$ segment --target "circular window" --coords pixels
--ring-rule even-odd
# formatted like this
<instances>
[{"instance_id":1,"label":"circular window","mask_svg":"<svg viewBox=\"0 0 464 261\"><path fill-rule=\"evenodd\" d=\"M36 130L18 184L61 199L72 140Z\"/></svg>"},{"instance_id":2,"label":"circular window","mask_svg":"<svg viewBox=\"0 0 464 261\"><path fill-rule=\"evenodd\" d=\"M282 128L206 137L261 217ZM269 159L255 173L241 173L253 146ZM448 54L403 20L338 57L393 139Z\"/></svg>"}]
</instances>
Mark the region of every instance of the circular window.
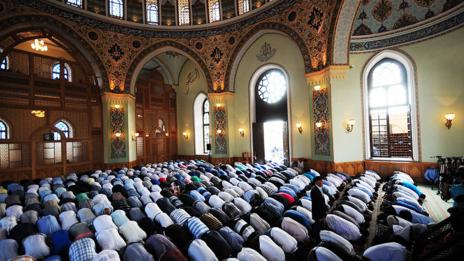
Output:
<instances>
[{"instance_id":1,"label":"circular window","mask_svg":"<svg viewBox=\"0 0 464 261\"><path fill-rule=\"evenodd\" d=\"M259 97L264 101L271 104L277 102L282 99L286 92L286 80L282 72L278 70L271 70L264 73L259 80L257 88Z\"/></svg>"}]
</instances>

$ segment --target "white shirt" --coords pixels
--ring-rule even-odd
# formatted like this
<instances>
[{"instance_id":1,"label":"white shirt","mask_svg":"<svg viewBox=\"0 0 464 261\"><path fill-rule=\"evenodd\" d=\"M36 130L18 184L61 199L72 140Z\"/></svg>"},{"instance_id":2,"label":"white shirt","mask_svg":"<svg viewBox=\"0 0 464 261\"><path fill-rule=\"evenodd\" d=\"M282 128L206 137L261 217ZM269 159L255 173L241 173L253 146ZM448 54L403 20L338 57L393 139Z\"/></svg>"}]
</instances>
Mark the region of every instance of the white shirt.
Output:
<instances>
[{"instance_id":1,"label":"white shirt","mask_svg":"<svg viewBox=\"0 0 464 261\"><path fill-rule=\"evenodd\" d=\"M359 240L362 236L358 227L349 221L346 220L340 217L333 214L328 214L326 217L326 222L330 229L334 231L341 236L348 240L353 241Z\"/></svg>"},{"instance_id":2,"label":"white shirt","mask_svg":"<svg viewBox=\"0 0 464 261\"><path fill-rule=\"evenodd\" d=\"M312 250L316 252L315 253L318 261L342 261L342 259L340 258L334 253L330 250L324 247L316 247Z\"/></svg>"},{"instance_id":3,"label":"white shirt","mask_svg":"<svg viewBox=\"0 0 464 261\"><path fill-rule=\"evenodd\" d=\"M349 255L354 255L356 254L353 246L349 241L337 234L332 231L326 230L322 230L321 232L320 230L320 235L321 241L325 242L329 242L333 243L337 245L341 248L345 250L345 252L351 254Z\"/></svg>"},{"instance_id":4,"label":"white shirt","mask_svg":"<svg viewBox=\"0 0 464 261\"><path fill-rule=\"evenodd\" d=\"M203 240L199 239L194 239L191 243L188 248L188 255L191 260L196 261L218 261L218 259L214 253Z\"/></svg>"},{"instance_id":5,"label":"white shirt","mask_svg":"<svg viewBox=\"0 0 464 261\"><path fill-rule=\"evenodd\" d=\"M307 228L305 227L301 224L289 217L284 217L281 224L281 228L288 233L293 237L300 243L305 241L309 239L309 234Z\"/></svg>"},{"instance_id":6,"label":"white shirt","mask_svg":"<svg viewBox=\"0 0 464 261\"><path fill-rule=\"evenodd\" d=\"M259 238L259 243L260 251L265 258L270 261L276 261L285 260L285 254L284 252L269 236L265 235L261 235Z\"/></svg>"},{"instance_id":7,"label":"white shirt","mask_svg":"<svg viewBox=\"0 0 464 261\"><path fill-rule=\"evenodd\" d=\"M61 224L63 230L69 230L69 229L73 224L78 223L75 212L71 210L63 212L59 215L59 217Z\"/></svg>"},{"instance_id":8,"label":"white shirt","mask_svg":"<svg viewBox=\"0 0 464 261\"><path fill-rule=\"evenodd\" d=\"M98 232L97 231L96 237L99 244L102 248L103 249L118 250L126 246L125 242L116 229L112 228L113 229L108 229Z\"/></svg>"},{"instance_id":9,"label":"white shirt","mask_svg":"<svg viewBox=\"0 0 464 261\"><path fill-rule=\"evenodd\" d=\"M273 227L270 234L273 240L274 241L283 249L285 253L292 253L297 250L297 245L298 243L296 239L283 230L277 227Z\"/></svg>"},{"instance_id":10,"label":"white shirt","mask_svg":"<svg viewBox=\"0 0 464 261\"><path fill-rule=\"evenodd\" d=\"M340 205L343 207L343 212L345 213L354 219L359 224L361 224L365 223L365 219L364 216L355 209L350 206L344 204Z\"/></svg>"},{"instance_id":11,"label":"white shirt","mask_svg":"<svg viewBox=\"0 0 464 261\"><path fill-rule=\"evenodd\" d=\"M367 204L368 203L372 200L371 199L368 194L363 191L355 187L348 190L348 195L354 196L355 197L361 200L365 203Z\"/></svg>"},{"instance_id":12,"label":"white shirt","mask_svg":"<svg viewBox=\"0 0 464 261\"><path fill-rule=\"evenodd\" d=\"M407 260L407 251L405 247L395 242L386 243L377 245L369 247L364 253L363 256L373 261L403 261Z\"/></svg>"},{"instance_id":13,"label":"white shirt","mask_svg":"<svg viewBox=\"0 0 464 261\"><path fill-rule=\"evenodd\" d=\"M265 258L255 250L251 248L242 248L242 249L238 254L237 256L238 260L243 261L266 261L266 258Z\"/></svg>"},{"instance_id":14,"label":"white shirt","mask_svg":"<svg viewBox=\"0 0 464 261\"><path fill-rule=\"evenodd\" d=\"M365 203L361 200L357 198L352 196L348 196L348 200L353 203L357 205L362 211L366 211L368 208L366 204L367 203Z\"/></svg>"}]
</instances>

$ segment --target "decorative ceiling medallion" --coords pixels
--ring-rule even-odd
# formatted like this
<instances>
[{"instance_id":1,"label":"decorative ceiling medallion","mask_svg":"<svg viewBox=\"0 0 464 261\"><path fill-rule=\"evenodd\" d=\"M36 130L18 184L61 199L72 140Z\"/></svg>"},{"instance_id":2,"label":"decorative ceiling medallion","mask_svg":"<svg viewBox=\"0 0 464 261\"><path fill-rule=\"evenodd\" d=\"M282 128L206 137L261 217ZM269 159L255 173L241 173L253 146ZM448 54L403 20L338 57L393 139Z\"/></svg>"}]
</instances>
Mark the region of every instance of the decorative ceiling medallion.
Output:
<instances>
[{"instance_id":1,"label":"decorative ceiling medallion","mask_svg":"<svg viewBox=\"0 0 464 261\"><path fill-rule=\"evenodd\" d=\"M277 50L274 48L272 48L270 44L266 42L261 46L261 48L260 52L256 55L257 59L262 62L266 62L267 61L274 56Z\"/></svg>"},{"instance_id":2,"label":"decorative ceiling medallion","mask_svg":"<svg viewBox=\"0 0 464 261\"><path fill-rule=\"evenodd\" d=\"M88 35L89 39L93 40L94 41L98 39L98 34L96 32L92 31L88 32Z\"/></svg>"},{"instance_id":3,"label":"decorative ceiling medallion","mask_svg":"<svg viewBox=\"0 0 464 261\"><path fill-rule=\"evenodd\" d=\"M132 46L135 48L139 48L141 46L141 42L139 40L135 40L132 42Z\"/></svg>"},{"instance_id":4,"label":"decorative ceiling medallion","mask_svg":"<svg viewBox=\"0 0 464 261\"><path fill-rule=\"evenodd\" d=\"M322 24L323 15L324 15L322 11L317 8L313 8L313 9L310 15L308 23L311 27L317 31L318 31Z\"/></svg>"},{"instance_id":5,"label":"decorative ceiling medallion","mask_svg":"<svg viewBox=\"0 0 464 261\"><path fill-rule=\"evenodd\" d=\"M219 48L217 47L215 47L210 56L212 58L215 63L219 63L221 61L223 54Z\"/></svg>"},{"instance_id":6,"label":"decorative ceiling medallion","mask_svg":"<svg viewBox=\"0 0 464 261\"><path fill-rule=\"evenodd\" d=\"M116 62L120 60L123 57L124 53L120 46L116 43L108 50L108 52L111 56Z\"/></svg>"}]
</instances>

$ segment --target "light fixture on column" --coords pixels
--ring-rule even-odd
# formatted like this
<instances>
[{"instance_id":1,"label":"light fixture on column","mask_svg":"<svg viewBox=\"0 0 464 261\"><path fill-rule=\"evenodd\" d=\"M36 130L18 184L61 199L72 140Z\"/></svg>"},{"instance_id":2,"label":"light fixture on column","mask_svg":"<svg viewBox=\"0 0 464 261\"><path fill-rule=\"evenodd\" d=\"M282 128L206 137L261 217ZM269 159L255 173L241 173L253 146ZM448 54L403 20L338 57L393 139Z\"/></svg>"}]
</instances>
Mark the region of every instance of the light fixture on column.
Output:
<instances>
[{"instance_id":1,"label":"light fixture on column","mask_svg":"<svg viewBox=\"0 0 464 261\"><path fill-rule=\"evenodd\" d=\"M121 107L119 106L121 105L117 104L113 106L115 107L113 108L119 109Z\"/></svg>"},{"instance_id":2,"label":"light fixture on column","mask_svg":"<svg viewBox=\"0 0 464 261\"><path fill-rule=\"evenodd\" d=\"M118 132L115 133L115 135L118 139L119 138L122 136L122 133L118 131Z\"/></svg>"},{"instance_id":3,"label":"light fixture on column","mask_svg":"<svg viewBox=\"0 0 464 261\"><path fill-rule=\"evenodd\" d=\"M238 130L239 132L239 134L243 139L245 132L243 128L239 128Z\"/></svg>"},{"instance_id":4,"label":"light fixture on column","mask_svg":"<svg viewBox=\"0 0 464 261\"><path fill-rule=\"evenodd\" d=\"M132 140L136 141L136 140L140 135L139 131L138 133L137 131L136 134L135 132L132 138Z\"/></svg>"},{"instance_id":5,"label":"light fixture on column","mask_svg":"<svg viewBox=\"0 0 464 261\"><path fill-rule=\"evenodd\" d=\"M297 128L300 134L302 134L303 130L301 122L298 122L296 125Z\"/></svg>"},{"instance_id":6,"label":"light fixture on column","mask_svg":"<svg viewBox=\"0 0 464 261\"><path fill-rule=\"evenodd\" d=\"M31 48L34 50L44 52L48 51L48 48L44 42L44 40L42 39L35 39L33 43L31 44Z\"/></svg>"},{"instance_id":7,"label":"light fixture on column","mask_svg":"<svg viewBox=\"0 0 464 261\"><path fill-rule=\"evenodd\" d=\"M321 122L316 122L315 124L316 128L321 128L323 125L323 123Z\"/></svg>"},{"instance_id":8,"label":"light fixture on column","mask_svg":"<svg viewBox=\"0 0 464 261\"><path fill-rule=\"evenodd\" d=\"M316 85L313 87L314 91L320 91L321 90L321 86L320 85Z\"/></svg>"},{"instance_id":9,"label":"light fixture on column","mask_svg":"<svg viewBox=\"0 0 464 261\"><path fill-rule=\"evenodd\" d=\"M182 134L182 135L187 141L189 139L189 135L187 131L184 131Z\"/></svg>"},{"instance_id":10,"label":"light fixture on column","mask_svg":"<svg viewBox=\"0 0 464 261\"><path fill-rule=\"evenodd\" d=\"M224 131L221 129L217 129L216 133L218 133L216 134L220 136L224 134Z\"/></svg>"},{"instance_id":11,"label":"light fixture on column","mask_svg":"<svg viewBox=\"0 0 464 261\"><path fill-rule=\"evenodd\" d=\"M445 114L445 117L446 121L445 126L449 129L450 129L452 125L452 121L453 121L455 117L455 113L449 113Z\"/></svg>"},{"instance_id":12,"label":"light fixture on column","mask_svg":"<svg viewBox=\"0 0 464 261\"><path fill-rule=\"evenodd\" d=\"M353 131L354 127L354 126L356 122L354 119L350 119L349 121L348 119L347 125L346 123L345 129L347 133L351 133Z\"/></svg>"}]
</instances>

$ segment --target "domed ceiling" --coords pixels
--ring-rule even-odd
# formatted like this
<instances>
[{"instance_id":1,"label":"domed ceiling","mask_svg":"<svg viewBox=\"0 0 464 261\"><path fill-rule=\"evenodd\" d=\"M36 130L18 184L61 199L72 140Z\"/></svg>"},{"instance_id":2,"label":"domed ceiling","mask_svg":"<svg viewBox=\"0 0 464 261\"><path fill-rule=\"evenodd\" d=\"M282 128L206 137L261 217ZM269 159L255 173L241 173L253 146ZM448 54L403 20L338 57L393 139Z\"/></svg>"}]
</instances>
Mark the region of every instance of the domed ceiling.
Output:
<instances>
[{"instance_id":1,"label":"domed ceiling","mask_svg":"<svg viewBox=\"0 0 464 261\"><path fill-rule=\"evenodd\" d=\"M357 12L356 18L354 23L353 32L354 36L368 35L390 31L392 31L433 18L456 7L464 2L464 0L362 0Z\"/></svg>"},{"instance_id":2,"label":"domed ceiling","mask_svg":"<svg viewBox=\"0 0 464 261\"><path fill-rule=\"evenodd\" d=\"M87 11L91 13L130 22L155 26L179 26L199 25L211 23L216 23L249 13L275 0L51 0L51 2L60 2L68 7Z\"/></svg>"}]
</instances>

